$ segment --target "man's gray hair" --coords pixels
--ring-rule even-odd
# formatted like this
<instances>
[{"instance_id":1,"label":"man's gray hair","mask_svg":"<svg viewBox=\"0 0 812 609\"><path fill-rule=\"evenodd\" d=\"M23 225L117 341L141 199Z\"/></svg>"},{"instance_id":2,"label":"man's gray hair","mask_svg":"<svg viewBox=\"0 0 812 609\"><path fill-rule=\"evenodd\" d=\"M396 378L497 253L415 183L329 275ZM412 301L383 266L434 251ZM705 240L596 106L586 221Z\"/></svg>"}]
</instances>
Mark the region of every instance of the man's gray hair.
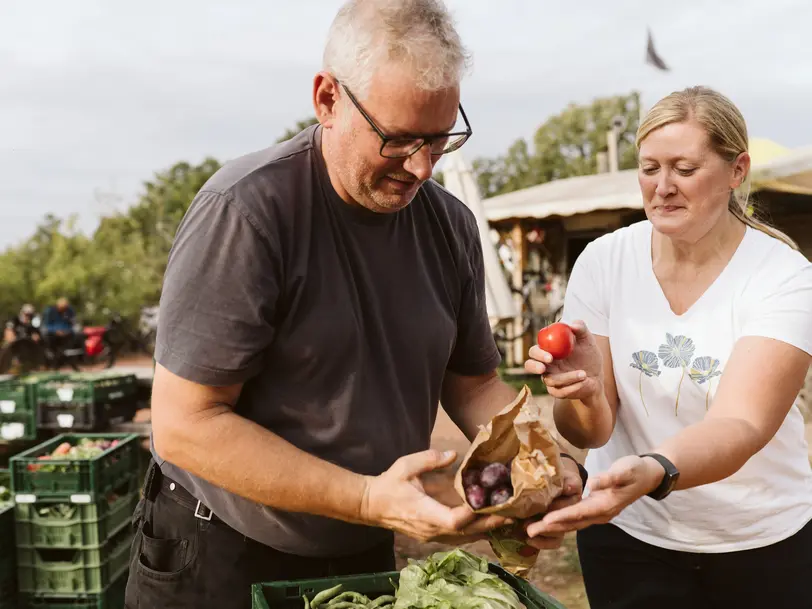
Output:
<instances>
[{"instance_id":1,"label":"man's gray hair","mask_svg":"<svg viewBox=\"0 0 812 609\"><path fill-rule=\"evenodd\" d=\"M414 72L416 86L424 90L434 91L458 85L470 64L470 55L464 47L450 14L442 0L349 0L340 9L330 28L323 57L323 68L347 86L356 95L362 98L366 95L370 81L376 70L388 63L406 65Z\"/></svg>"}]
</instances>

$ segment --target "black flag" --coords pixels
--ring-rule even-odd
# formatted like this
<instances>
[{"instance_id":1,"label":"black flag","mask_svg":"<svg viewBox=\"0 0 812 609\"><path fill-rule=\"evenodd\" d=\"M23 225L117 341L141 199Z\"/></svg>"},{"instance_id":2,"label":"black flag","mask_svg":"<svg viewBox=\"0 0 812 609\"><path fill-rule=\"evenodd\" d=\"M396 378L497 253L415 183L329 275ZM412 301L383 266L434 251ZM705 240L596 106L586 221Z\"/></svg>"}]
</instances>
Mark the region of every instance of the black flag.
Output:
<instances>
[{"instance_id":1,"label":"black flag","mask_svg":"<svg viewBox=\"0 0 812 609\"><path fill-rule=\"evenodd\" d=\"M654 48L653 40L650 29L648 31L648 37L646 57L646 62L663 71L668 71L669 69L664 62L656 52Z\"/></svg>"}]
</instances>

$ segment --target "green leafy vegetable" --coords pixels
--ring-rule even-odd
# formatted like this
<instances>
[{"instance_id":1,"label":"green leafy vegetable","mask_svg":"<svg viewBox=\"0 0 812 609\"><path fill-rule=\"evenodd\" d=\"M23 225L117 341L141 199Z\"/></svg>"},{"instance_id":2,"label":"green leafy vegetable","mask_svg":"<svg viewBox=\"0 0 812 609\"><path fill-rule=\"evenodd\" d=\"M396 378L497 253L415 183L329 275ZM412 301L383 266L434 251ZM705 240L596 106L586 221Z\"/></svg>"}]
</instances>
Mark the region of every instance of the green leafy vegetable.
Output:
<instances>
[{"instance_id":1,"label":"green leafy vegetable","mask_svg":"<svg viewBox=\"0 0 812 609\"><path fill-rule=\"evenodd\" d=\"M394 609L526 609L510 585L488 571L488 561L484 558L478 557L458 548L452 551L435 553L423 561L413 561L401 571Z\"/></svg>"}]
</instances>

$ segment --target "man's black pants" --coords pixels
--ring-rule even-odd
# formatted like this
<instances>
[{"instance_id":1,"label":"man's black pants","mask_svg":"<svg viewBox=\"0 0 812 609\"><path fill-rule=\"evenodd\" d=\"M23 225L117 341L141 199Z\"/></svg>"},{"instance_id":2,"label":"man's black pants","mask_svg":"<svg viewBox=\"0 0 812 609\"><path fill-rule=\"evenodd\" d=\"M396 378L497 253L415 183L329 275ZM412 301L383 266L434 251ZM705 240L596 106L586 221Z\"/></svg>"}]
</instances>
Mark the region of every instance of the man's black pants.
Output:
<instances>
[{"instance_id":1,"label":"man's black pants","mask_svg":"<svg viewBox=\"0 0 812 609\"><path fill-rule=\"evenodd\" d=\"M300 557L283 553L245 537L219 520L204 508L196 513L197 502L185 489L163 476L154 462L149 466L143 497L137 507L133 521L136 532L131 551L129 579L127 585L125 609L251 609L251 584L256 583L393 571L395 567L393 538L359 555L330 559Z\"/></svg>"},{"instance_id":2,"label":"man's black pants","mask_svg":"<svg viewBox=\"0 0 812 609\"><path fill-rule=\"evenodd\" d=\"M578 533L577 538L581 563L590 609L812 609L812 521L799 532L785 540L763 548L718 554L702 554L667 550L639 541L612 524L592 526Z\"/></svg>"}]
</instances>

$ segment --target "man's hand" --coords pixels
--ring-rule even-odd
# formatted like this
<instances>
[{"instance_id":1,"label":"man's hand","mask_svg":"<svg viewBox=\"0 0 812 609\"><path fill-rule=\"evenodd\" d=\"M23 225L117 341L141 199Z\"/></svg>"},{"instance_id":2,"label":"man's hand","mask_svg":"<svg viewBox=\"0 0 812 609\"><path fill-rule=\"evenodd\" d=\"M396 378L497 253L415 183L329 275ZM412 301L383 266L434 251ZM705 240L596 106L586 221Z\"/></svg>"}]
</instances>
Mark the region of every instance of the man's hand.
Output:
<instances>
[{"instance_id":1,"label":"man's hand","mask_svg":"<svg viewBox=\"0 0 812 609\"><path fill-rule=\"evenodd\" d=\"M563 491L551 504L545 514L550 514L556 511L573 506L580 501L584 489L577 463L570 458L561 458L562 465ZM539 532L534 535L531 531L535 531L534 525L542 520L545 516L543 515L527 521L525 529L528 534L528 544L540 550L551 549L557 549L561 544L565 535L564 531Z\"/></svg>"},{"instance_id":2,"label":"man's hand","mask_svg":"<svg viewBox=\"0 0 812 609\"><path fill-rule=\"evenodd\" d=\"M398 532L422 542L435 541L458 544L481 538L489 531L509 523L505 518L494 515L479 517L467 506L448 507L428 496L419 479L420 475L452 465L456 458L456 453L450 451L443 453L433 450L429 450L403 457L394 463L391 468L379 476L368 478L364 500L362 518L366 523Z\"/></svg>"}]
</instances>

